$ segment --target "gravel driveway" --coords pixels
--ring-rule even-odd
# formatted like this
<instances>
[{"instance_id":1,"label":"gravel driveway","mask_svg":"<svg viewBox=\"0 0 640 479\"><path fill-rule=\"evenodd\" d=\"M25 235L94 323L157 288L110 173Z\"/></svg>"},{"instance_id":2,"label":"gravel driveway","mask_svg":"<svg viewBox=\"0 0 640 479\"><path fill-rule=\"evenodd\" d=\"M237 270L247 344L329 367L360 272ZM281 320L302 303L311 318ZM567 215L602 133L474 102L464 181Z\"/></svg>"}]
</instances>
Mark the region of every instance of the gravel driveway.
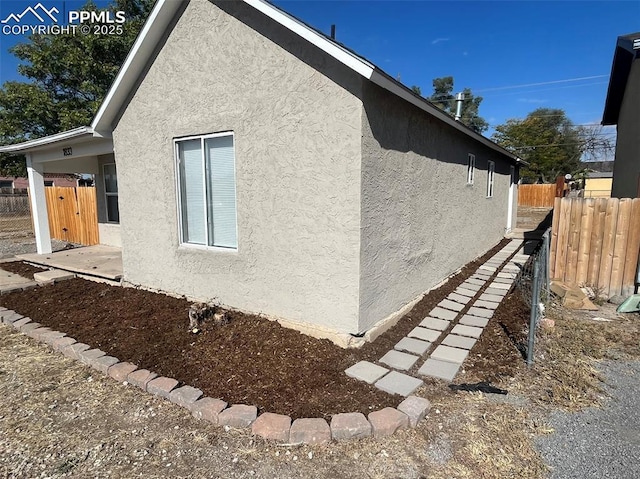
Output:
<instances>
[{"instance_id":1,"label":"gravel driveway","mask_svg":"<svg viewBox=\"0 0 640 479\"><path fill-rule=\"evenodd\" d=\"M549 425L555 429L555 433L547 436L541 436L535 441L545 461L552 467L551 478L591 478L634 479L640 477L640 361L607 361L600 364L601 370L606 378L605 392L610 396L602 408L593 408L577 413L554 412L549 419Z\"/></svg>"},{"instance_id":2,"label":"gravel driveway","mask_svg":"<svg viewBox=\"0 0 640 479\"><path fill-rule=\"evenodd\" d=\"M31 236L8 236L3 237L0 234L0 259L5 259L14 257L15 255L32 253L36 253L36 246L35 237ZM62 250L66 247L67 243L59 240L52 239L52 247L53 251L58 251Z\"/></svg>"}]
</instances>

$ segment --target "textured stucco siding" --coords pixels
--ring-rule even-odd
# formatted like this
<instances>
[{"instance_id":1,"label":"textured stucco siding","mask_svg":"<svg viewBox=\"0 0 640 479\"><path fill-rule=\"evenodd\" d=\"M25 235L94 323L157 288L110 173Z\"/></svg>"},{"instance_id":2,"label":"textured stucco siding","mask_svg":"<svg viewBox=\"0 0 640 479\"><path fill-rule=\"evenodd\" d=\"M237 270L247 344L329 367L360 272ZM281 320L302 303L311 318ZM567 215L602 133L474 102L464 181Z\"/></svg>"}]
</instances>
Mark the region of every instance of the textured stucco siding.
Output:
<instances>
[{"instance_id":1,"label":"textured stucco siding","mask_svg":"<svg viewBox=\"0 0 640 479\"><path fill-rule=\"evenodd\" d=\"M611 196L619 198L637 198L640 185L640 60L635 60L632 65L625 90L618 120L613 182Z\"/></svg>"},{"instance_id":2,"label":"textured stucco siding","mask_svg":"<svg viewBox=\"0 0 640 479\"><path fill-rule=\"evenodd\" d=\"M501 156L409 104L401 101L371 83L365 88L363 99L362 179L360 317L360 330L364 331L399 309L498 242L505 233L509 188L509 163ZM487 160L496 161L494 198L486 198ZM466 186L468 153L476 154L476 166L474 186Z\"/></svg>"},{"instance_id":3,"label":"textured stucco siding","mask_svg":"<svg viewBox=\"0 0 640 479\"><path fill-rule=\"evenodd\" d=\"M311 45L240 2L215 2L192 0L178 20L120 118L113 135L118 171L124 278L131 283L201 299L218 299L225 305L325 327L341 332L357 331L358 300L360 162L362 102L357 98L362 83L356 74L323 55ZM235 132L238 239L238 251L201 250L179 244L173 139L182 136L227 131Z\"/></svg>"}]
</instances>

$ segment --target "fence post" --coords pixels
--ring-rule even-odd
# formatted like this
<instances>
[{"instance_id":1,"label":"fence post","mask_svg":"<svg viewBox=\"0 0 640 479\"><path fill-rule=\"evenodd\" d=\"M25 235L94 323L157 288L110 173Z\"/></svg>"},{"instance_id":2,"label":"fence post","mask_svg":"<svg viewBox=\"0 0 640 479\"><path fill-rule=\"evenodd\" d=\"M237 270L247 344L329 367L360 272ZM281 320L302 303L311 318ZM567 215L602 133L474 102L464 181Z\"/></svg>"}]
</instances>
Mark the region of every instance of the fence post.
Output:
<instances>
[{"instance_id":1,"label":"fence post","mask_svg":"<svg viewBox=\"0 0 640 479\"><path fill-rule=\"evenodd\" d=\"M539 304L540 300L539 295L539 284L540 278L539 263L536 259L534 262L534 271L532 289L533 287L532 296L530 323L527 356L527 366L532 366L534 359L534 351L535 335L537 326L539 311Z\"/></svg>"},{"instance_id":2,"label":"fence post","mask_svg":"<svg viewBox=\"0 0 640 479\"><path fill-rule=\"evenodd\" d=\"M543 243L544 255L543 261L545 288L545 296L544 298L545 302L548 301L550 293L550 244L551 228L548 228L543 236Z\"/></svg>"}]
</instances>

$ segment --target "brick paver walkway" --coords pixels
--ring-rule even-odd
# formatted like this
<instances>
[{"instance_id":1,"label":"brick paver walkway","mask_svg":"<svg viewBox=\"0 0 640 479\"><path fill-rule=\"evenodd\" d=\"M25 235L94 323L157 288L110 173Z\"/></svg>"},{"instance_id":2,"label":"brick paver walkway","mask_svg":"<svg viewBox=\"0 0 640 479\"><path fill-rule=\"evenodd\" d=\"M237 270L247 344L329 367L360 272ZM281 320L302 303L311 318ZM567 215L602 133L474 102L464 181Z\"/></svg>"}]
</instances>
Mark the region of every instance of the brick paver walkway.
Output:
<instances>
[{"instance_id":1,"label":"brick paver walkway","mask_svg":"<svg viewBox=\"0 0 640 479\"><path fill-rule=\"evenodd\" d=\"M478 268L479 269L436 306L423 321L379 360L378 364L362 361L349 368L345 371L348 376L370 383L387 392L407 396L413 393L424 382L419 377L428 376L452 381L499 305L511 288L520 270L518 265L524 264L529 257L522 251L523 245L522 240L513 240ZM442 339L436 348L432 344Z\"/></svg>"}]
</instances>

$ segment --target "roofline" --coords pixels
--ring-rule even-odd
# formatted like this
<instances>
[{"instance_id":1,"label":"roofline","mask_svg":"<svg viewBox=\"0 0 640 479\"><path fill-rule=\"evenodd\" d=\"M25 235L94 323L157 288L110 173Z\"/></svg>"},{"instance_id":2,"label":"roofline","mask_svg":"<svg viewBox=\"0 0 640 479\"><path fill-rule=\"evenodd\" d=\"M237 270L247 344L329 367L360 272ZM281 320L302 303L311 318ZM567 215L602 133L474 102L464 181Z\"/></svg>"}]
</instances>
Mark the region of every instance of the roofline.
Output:
<instances>
[{"instance_id":1,"label":"roofline","mask_svg":"<svg viewBox=\"0 0 640 479\"><path fill-rule=\"evenodd\" d=\"M621 107L628 79L634 60L640 57L640 32L619 36L616 42L616 47L614 51L610 76L601 124L606 126L609 125L617 125L619 112Z\"/></svg>"},{"instance_id":2,"label":"roofline","mask_svg":"<svg viewBox=\"0 0 640 479\"><path fill-rule=\"evenodd\" d=\"M31 150L51 144L76 138L88 135L95 136L93 129L88 126L84 126L47 136L32 140L20 143L3 146L0 146L0 153L6 153L19 152Z\"/></svg>"},{"instance_id":3,"label":"roofline","mask_svg":"<svg viewBox=\"0 0 640 479\"><path fill-rule=\"evenodd\" d=\"M185 0L158 0L135 41L91 124L94 131L110 134L112 130L111 123L118 113L121 106L138 79L146 64L175 14L182 5Z\"/></svg>"},{"instance_id":4,"label":"roofline","mask_svg":"<svg viewBox=\"0 0 640 479\"><path fill-rule=\"evenodd\" d=\"M291 31L297 34L360 75L414 105L497 152L508 157L517 164L527 164L517 156L443 112L430 102L412 91L364 58L350 51L332 39L268 2L264 0L242 0L246 3ZM94 131L107 136L111 134L112 123L146 65L149 58L177 12L186 0L158 0L128 55L98 111L91 125Z\"/></svg>"}]
</instances>

